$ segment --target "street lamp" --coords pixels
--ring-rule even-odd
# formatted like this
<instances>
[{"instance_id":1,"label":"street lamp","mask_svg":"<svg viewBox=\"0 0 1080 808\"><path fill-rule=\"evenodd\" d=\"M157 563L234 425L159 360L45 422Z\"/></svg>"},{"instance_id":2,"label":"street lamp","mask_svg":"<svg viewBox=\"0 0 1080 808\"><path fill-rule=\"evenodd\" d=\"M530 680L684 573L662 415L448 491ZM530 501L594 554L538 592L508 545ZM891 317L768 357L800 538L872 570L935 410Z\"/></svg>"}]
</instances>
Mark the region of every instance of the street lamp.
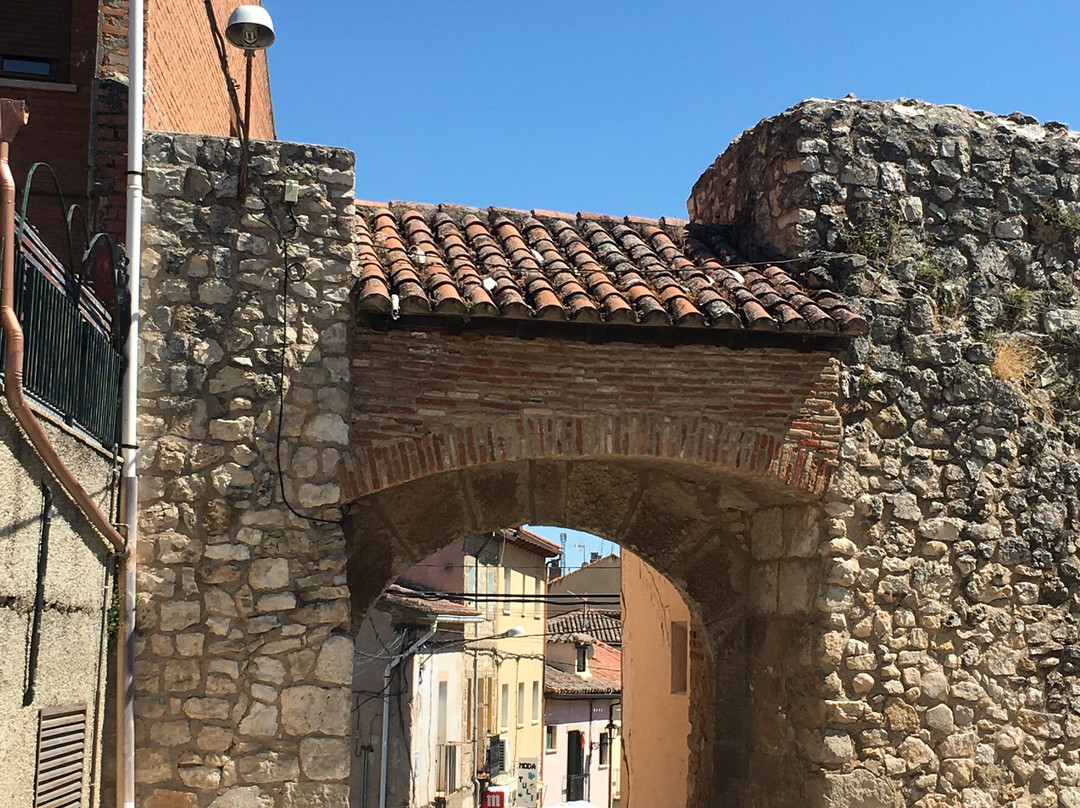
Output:
<instances>
[{"instance_id":1,"label":"street lamp","mask_svg":"<svg viewBox=\"0 0 1080 808\"><path fill-rule=\"evenodd\" d=\"M238 198L243 199L246 192L249 156L252 67L255 51L264 50L272 45L276 38L271 17L265 9L257 5L241 5L234 10L227 24L225 35L229 42L235 46L244 50L246 62L245 99L244 117L241 122L242 134L242 156L238 180Z\"/></svg>"}]
</instances>

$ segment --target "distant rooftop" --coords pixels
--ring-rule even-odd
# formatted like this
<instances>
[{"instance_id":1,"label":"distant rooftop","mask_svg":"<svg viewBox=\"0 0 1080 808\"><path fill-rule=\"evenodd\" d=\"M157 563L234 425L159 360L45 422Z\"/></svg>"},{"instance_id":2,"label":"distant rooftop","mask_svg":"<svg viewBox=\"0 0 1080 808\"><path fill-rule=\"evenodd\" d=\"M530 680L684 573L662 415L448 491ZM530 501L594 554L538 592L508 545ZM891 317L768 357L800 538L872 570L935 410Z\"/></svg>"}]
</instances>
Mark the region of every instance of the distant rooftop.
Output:
<instances>
[{"instance_id":1,"label":"distant rooftop","mask_svg":"<svg viewBox=\"0 0 1080 808\"><path fill-rule=\"evenodd\" d=\"M575 637L583 635L613 646L621 646L621 621L619 612L585 608L568 612L548 618L546 622L547 640L555 642L573 642Z\"/></svg>"},{"instance_id":2,"label":"distant rooftop","mask_svg":"<svg viewBox=\"0 0 1080 808\"><path fill-rule=\"evenodd\" d=\"M557 696L618 695L621 691L621 650L598 641L591 644L595 653L588 663L589 677L580 676L572 670L563 670L561 666L547 662L545 666L544 693Z\"/></svg>"}]
</instances>

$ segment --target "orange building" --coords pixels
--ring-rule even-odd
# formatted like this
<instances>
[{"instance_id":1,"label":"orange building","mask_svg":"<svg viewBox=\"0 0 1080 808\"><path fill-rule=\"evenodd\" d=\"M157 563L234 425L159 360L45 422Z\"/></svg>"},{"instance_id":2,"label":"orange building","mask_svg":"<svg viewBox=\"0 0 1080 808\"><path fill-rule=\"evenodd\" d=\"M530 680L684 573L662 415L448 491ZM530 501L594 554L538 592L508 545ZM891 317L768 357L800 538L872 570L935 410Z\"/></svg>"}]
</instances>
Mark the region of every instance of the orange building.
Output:
<instances>
[{"instance_id":1,"label":"orange building","mask_svg":"<svg viewBox=\"0 0 1080 808\"><path fill-rule=\"evenodd\" d=\"M689 759L691 666L697 661L691 651L691 638L694 633L693 618L681 595L664 576L635 555L624 549L622 555L623 766L622 801L623 808L647 808L660 805L683 805L687 802Z\"/></svg>"}]
</instances>

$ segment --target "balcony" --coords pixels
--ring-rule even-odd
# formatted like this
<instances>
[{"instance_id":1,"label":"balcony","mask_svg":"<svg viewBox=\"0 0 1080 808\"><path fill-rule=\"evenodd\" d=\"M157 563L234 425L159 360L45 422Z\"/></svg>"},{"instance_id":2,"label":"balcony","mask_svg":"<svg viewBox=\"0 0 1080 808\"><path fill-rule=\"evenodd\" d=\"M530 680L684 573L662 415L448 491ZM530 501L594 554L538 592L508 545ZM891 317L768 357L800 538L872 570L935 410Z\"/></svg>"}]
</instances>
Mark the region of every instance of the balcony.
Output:
<instances>
[{"instance_id":1,"label":"balcony","mask_svg":"<svg viewBox=\"0 0 1080 808\"><path fill-rule=\"evenodd\" d=\"M94 238L80 266L73 273L48 248L29 226L22 228L16 246L14 304L25 336L24 387L27 396L68 425L81 431L105 449L113 449L117 442L118 403L123 372L122 346L128 329L123 299L125 258L121 250L103 235ZM0 335L0 377L7 345Z\"/></svg>"}]
</instances>

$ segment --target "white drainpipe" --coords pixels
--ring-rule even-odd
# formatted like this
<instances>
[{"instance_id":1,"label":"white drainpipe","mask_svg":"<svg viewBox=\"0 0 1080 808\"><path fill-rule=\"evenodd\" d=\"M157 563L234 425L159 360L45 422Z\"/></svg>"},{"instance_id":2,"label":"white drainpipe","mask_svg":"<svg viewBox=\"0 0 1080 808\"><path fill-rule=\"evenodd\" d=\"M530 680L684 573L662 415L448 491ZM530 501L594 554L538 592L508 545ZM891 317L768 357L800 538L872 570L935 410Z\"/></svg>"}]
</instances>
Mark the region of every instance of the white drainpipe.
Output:
<instances>
[{"instance_id":1,"label":"white drainpipe","mask_svg":"<svg viewBox=\"0 0 1080 808\"><path fill-rule=\"evenodd\" d=\"M121 623L118 640L117 679L119 691L117 701L117 803L120 808L135 808L134 689L134 642L138 524L137 456L137 417L141 258L143 150L144 40L144 0L129 0L129 89L127 193L126 208L126 240L128 257L130 313L126 346L127 352L121 412L121 434L122 466L121 489L123 516L127 529L123 571Z\"/></svg>"}]
</instances>

